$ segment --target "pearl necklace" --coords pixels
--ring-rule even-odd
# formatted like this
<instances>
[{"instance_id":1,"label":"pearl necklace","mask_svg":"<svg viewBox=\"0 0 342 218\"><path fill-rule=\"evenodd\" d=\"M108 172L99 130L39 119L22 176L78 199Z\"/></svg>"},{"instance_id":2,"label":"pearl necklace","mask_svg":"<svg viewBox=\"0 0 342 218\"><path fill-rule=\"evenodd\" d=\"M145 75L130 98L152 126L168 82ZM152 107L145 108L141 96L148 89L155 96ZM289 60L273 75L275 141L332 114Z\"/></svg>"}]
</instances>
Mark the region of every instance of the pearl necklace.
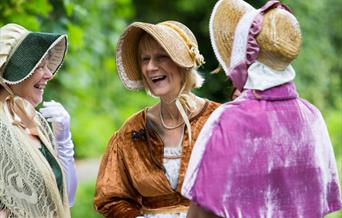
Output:
<instances>
[{"instance_id":1,"label":"pearl necklace","mask_svg":"<svg viewBox=\"0 0 342 218\"><path fill-rule=\"evenodd\" d=\"M160 113L159 113L162 126L166 129L171 130L178 128L184 124L184 120L174 126L170 126L166 125L165 121L164 123L164 118L163 118L161 110L160 109Z\"/></svg>"}]
</instances>

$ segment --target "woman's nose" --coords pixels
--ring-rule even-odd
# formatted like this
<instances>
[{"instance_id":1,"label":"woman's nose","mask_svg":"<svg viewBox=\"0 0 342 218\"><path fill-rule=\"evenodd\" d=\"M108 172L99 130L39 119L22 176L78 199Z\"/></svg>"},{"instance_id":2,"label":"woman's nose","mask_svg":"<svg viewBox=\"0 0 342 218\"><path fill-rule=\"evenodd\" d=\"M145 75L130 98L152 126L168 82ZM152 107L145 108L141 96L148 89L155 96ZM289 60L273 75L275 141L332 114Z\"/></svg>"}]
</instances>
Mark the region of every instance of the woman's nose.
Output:
<instances>
[{"instance_id":1,"label":"woman's nose","mask_svg":"<svg viewBox=\"0 0 342 218\"><path fill-rule=\"evenodd\" d=\"M44 68L44 78L47 80L51 80L53 76L53 75L50 69L46 66Z\"/></svg>"},{"instance_id":2,"label":"woman's nose","mask_svg":"<svg viewBox=\"0 0 342 218\"><path fill-rule=\"evenodd\" d=\"M158 69L158 65L156 61L154 59L150 59L149 63L148 61L147 69L151 71L151 70L155 70Z\"/></svg>"}]
</instances>

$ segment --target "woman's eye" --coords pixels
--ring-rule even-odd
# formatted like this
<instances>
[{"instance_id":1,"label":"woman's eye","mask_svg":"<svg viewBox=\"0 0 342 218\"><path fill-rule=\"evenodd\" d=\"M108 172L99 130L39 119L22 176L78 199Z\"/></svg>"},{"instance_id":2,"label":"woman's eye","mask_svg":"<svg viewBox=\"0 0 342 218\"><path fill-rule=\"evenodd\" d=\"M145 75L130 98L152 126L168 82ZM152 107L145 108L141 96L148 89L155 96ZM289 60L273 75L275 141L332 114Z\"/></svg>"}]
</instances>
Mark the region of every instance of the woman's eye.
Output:
<instances>
[{"instance_id":1,"label":"woman's eye","mask_svg":"<svg viewBox=\"0 0 342 218\"><path fill-rule=\"evenodd\" d=\"M142 63L145 63L149 61L151 59L147 57L144 57L141 59Z\"/></svg>"},{"instance_id":2,"label":"woman's eye","mask_svg":"<svg viewBox=\"0 0 342 218\"><path fill-rule=\"evenodd\" d=\"M170 57L167 55L161 55L157 57L159 58L157 59L161 60L168 59Z\"/></svg>"},{"instance_id":3,"label":"woman's eye","mask_svg":"<svg viewBox=\"0 0 342 218\"><path fill-rule=\"evenodd\" d=\"M43 68L43 66L39 66L35 69L38 70L42 70Z\"/></svg>"}]
</instances>

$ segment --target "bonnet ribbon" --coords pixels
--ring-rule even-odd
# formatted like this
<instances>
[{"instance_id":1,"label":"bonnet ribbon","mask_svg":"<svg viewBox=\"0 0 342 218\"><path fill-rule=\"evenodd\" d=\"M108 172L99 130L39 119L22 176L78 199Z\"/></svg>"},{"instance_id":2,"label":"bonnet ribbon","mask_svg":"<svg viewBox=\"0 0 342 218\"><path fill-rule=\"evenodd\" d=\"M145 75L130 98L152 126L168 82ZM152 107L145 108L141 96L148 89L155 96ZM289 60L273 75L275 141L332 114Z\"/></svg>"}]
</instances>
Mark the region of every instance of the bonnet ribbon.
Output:
<instances>
[{"instance_id":1,"label":"bonnet ribbon","mask_svg":"<svg viewBox=\"0 0 342 218\"><path fill-rule=\"evenodd\" d=\"M12 120L12 124L17 125L15 126L21 127L27 131L32 135L39 136L38 128L36 123L34 119L36 115L36 111L32 104L30 103L26 100L20 97L15 95L11 89L7 85L2 77L0 77L0 85L4 87L5 89L9 94L5 99L4 103L5 109L8 109L8 111L11 116Z\"/></svg>"},{"instance_id":2,"label":"bonnet ribbon","mask_svg":"<svg viewBox=\"0 0 342 218\"><path fill-rule=\"evenodd\" d=\"M228 70L227 75L232 81L234 86L239 90L242 91L245 83L246 83L248 73L247 72L249 66L257 59L260 49L257 43L256 38L261 31L263 19L263 15L271 9L280 8L284 9L292 13L290 9L285 5L276 0L269 0L263 7L258 10L253 10L252 13L246 13L240 20L236 28L231 58L231 65L232 67ZM243 46L247 46L243 50L241 55L241 50L239 51L237 44L241 43L241 38L236 35L246 35L247 41ZM245 27L246 24L250 30L247 32L241 28Z\"/></svg>"},{"instance_id":3,"label":"bonnet ribbon","mask_svg":"<svg viewBox=\"0 0 342 218\"><path fill-rule=\"evenodd\" d=\"M34 119L36 115L36 111L34 107L26 100L18 96L9 95L5 100L5 105L7 105L7 107L12 119L12 124L22 128L26 130L30 134L36 136L40 136L38 129L37 124Z\"/></svg>"},{"instance_id":4,"label":"bonnet ribbon","mask_svg":"<svg viewBox=\"0 0 342 218\"><path fill-rule=\"evenodd\" d=\"M183 120L188 131L189 144L191 145L192 141L192 131L191 126L188 115L187 114L182 103L181 103L179 98L181 94L182 94L185 87L184 84L183 86L180 90L178 94L174 99L169 102L165 103L168 104L170 104L174 102Z\"/></svg>"}]
</instances>

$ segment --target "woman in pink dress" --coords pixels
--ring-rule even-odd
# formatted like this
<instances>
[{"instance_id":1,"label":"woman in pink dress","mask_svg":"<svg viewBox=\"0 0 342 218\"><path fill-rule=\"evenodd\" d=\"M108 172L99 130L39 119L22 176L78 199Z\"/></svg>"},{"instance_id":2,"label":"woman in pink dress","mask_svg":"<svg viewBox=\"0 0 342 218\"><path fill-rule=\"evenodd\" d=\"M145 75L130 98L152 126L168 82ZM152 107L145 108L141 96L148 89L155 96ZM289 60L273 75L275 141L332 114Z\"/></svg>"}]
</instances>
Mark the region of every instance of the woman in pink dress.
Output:
<instances>
[{"instance_id":1,"label":"woman in pink dress","mask_svg":"<svg viewBox=\"0 0 342 218\"><path fill-rule=\"evenodd\" d=\"M232 80L234 86L242 92L240 96L232 102L224 104L214 111L203 128L195 144L183 185L182 194L193 201L187 217L210 217L208 216L255 218L261 217L294 218L298 217L319 218L342 208L336 162L326 126L320 111L306 100L300 98L296 90L294 82L295 72L290 63L299 53L301 41L300 25L287 7L273 0L258 10L241 0L219 0L214 8L210 20L210 36L215 53L227 76Z\"/></svg>"}]
</instances>

